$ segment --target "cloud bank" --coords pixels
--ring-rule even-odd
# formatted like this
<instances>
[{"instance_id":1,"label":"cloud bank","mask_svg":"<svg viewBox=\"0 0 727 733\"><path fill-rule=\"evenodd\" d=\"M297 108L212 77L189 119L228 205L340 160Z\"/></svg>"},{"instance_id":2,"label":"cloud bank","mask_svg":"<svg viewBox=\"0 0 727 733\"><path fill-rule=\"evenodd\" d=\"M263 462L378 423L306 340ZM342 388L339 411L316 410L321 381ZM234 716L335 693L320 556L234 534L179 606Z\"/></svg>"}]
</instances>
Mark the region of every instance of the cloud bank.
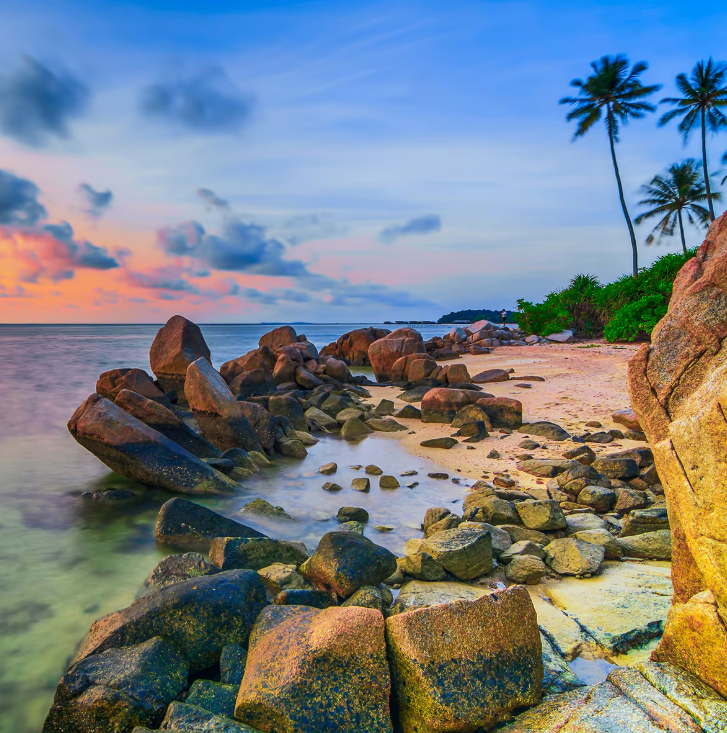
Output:
<instances>
[{"instance_id":1,"label":"cloud bank","mask_svg":"<svg viewBox=\"0 0 727 733\"><path fill-rule=\"evenodd\" d=\"M79 184L79 191L85 202L86 206L83 211L90 217L94 219L98 219L107 211L111 204L114 196L110 190L104 191L96 191L93 187L86 183Z\"/></svg>"},{"instance_id":2,"label":"cloud bank","mask_svg":"<svg viewBox=\"0 0 727 733\"><path fill-rule=\"evenodd\" d=\"M37 185L31 181L17 176L9 172L0 169L0 225L32 226L47 216L46 208L38 201L40 191Z\"/></svg>"},{"instance_id":3,"label":"cloud bank","mask_svg":"<svg viewBox=\"0 0 727 733\"><path fill-rule=\"evenodd\" d=\"M413 218L401 225L393 225L382 230L379 234L379 238L382 242L389 243L393 242L398 238L403 236L424 235L440 231L441 229L441 220L439 216L434 214L430 214Z\"/></svg>"}]
</instances>

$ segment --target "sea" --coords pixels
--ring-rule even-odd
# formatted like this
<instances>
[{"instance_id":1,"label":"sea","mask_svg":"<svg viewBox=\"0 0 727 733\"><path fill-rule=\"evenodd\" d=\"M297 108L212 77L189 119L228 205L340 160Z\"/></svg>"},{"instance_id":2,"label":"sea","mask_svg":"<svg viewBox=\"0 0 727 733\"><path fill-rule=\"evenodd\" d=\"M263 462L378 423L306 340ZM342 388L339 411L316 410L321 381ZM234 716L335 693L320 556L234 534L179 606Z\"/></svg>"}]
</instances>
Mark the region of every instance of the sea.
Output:
<instances>
[{"instance_id":1,"label":"sea","mask_svg":"<svg viewBox=\"0 0 727 733\"><path fill-rule=\"evenodd\" d=\"M140 485L114 474L72 439L65 426L74 409L93 391L100 372L119 367L149 368L148 350L160 325L0 325L0 733L39 733L57 685L75 649L93 621L132 602L141 592L144 580L159 560L174 550L155 544L154 525L158 509L173 494ZM243 484L236 495L199 501L233 519L246 503L259 496L286 509L293 519L271 523L246 521L272 536L305 541L311 551L321 536L337 527L336 510L345 505L364 506L371 515L365 535L399 553L406 539L418 536L426 507L458 505L464 496L463 484L431 479L426 474L438 468L424 459L411 456L401 449L395 434L376 434L354 445L332 436L323 437L302 462L281 457ZM215 367L256 347L260 337L275 325L237 325L201 324ZM369 495L350 490L351 479L362 474L349 466L375 463L390 475L415 470L418 487L384 491L374 484ZM349 330L365 326L396 328L385 324L304 324L295 327L320 349ZM90 500L82 494L110 487L131 488L137 495L130 503L110 505ZM317 467L330 461L338 462L339 472L331 478L318 475ZM427 338L447 332L448 326L414 326ZM338 494L322 491L322 482L333 479L345 488Z\"/></svg>"}]
</instances>

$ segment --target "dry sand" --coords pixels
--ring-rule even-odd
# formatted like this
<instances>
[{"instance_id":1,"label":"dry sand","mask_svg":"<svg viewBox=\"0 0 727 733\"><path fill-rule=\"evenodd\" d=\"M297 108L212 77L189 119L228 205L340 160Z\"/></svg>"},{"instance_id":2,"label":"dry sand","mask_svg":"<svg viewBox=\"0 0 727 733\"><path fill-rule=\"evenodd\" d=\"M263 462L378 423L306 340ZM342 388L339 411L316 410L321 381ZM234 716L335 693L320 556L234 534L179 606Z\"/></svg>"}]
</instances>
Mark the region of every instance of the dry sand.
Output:
<instances>
[{"instance_id":1,"label":"dry sand","mask_svg":"<svg viewBox=\"0 0 727 733\"><path fill-rule=\"evenodd\" d=\"M611 413L630 406L627 388L627 362L637 349L637 345L615 346L600 341L583 344L518 347L500 347L490 354L477 356L466 355L460 360L445 363L465 363L471 376L490 368L515 369L510 381L480 385L490 394L515 398L523 402L524 422L545 420L557 423L573 434L598 430L584 427L586 422L596 420L603 424L603 430L614 428L626 430L611 420ZM474 450L467 450L467 444L460 443L450 450L420 447L420 443L426 439L453 435L457 431L446 424L427 424L415 419L397 419L415 433L378 434L401 441L401 446L413 455L425 457L451 472L471 479L492 478L498 473L504 473L516 480L523 490L547 482L516 470L517 456L527 452L537 458L559 458L564 451L575 446L571 441L558 442L532 436L543 447L533 450L522 450L518 445L529 436L516 432L505 436L495 429L489 438L474 445ZM395 387L371 387L374 406L383 398L393 399L397 409L407 404L395 398L402 391ZM588 444L598 453L646 445L623 439L606 445ZM517 388L518 376L535 375L544 377L546 382L528 382L530 389ZM499 460L486 457L494 449L502 456Z\"/></svg>"}]
</instances>

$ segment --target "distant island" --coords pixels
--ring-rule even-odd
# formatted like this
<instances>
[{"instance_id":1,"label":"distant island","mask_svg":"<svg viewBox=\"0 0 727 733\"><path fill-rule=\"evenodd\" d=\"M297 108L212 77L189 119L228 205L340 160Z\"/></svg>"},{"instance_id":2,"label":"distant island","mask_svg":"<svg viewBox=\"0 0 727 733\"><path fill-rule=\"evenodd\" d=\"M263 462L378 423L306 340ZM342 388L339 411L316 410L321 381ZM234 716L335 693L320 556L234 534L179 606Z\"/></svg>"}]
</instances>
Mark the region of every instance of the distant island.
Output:
<instances>
[{"instance_id":1,"label":"distant island","mask_svg":"<svg viewBox=\"0 0 727 733\"><path fill-rule=\"evenodd\" d=\"M463 323L472 323L483 319L495 322L501 322L501 310L481 309L475 310L461 310L447 314L439 318L437 324ZM507 322L512 322L515 312L506 309L506 318Z\"/></svg>"}]
</instances>

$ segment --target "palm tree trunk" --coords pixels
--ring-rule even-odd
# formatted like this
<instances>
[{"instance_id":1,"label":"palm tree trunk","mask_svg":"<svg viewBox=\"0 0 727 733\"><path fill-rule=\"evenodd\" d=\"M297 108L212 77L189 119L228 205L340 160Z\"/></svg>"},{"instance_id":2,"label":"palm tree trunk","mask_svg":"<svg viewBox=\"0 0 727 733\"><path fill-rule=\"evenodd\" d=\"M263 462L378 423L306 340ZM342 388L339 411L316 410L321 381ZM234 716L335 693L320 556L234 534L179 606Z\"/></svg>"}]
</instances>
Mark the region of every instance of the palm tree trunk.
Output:
<instances>
[{"instance_id":1,"label":"palm tree trunk","mask_svg":"<svg viewBox=\"0 0 727 733\"><path fill-rule=\"evenodd\" d=\"M613 164L618 186L620 200L624 216L626 220L629 230L632 248L632 258L633 276L635 279L638 275L638 255L636 238L633 227L627 208L615 152L615 147L611 125L608 125L608 130L610 146ZM612 115L609 107L608 113L609 117Z\"/></svg>"},{"instance_id":2,"label":"palm tree trunk","mask_svg":"<svg viewBox=\"0 0 727 733\"><path fill-rule=\"evenodd\" d=\"M715 221L715 216L712 198L707 161L706 140L706 130L705 111L702 107L701 114L702 148L703 166L703 170L707 196L711 221Z\"/></svg>"},{"instance_id":3,"label":"palm tree trunk","mask_svg":"<svg viewBox=\"0 0 727 733\"><path fill-rule=\"evenodd\" d=\"M682 247L683 247L683 251L686 256L687 250L685 241L685 237L681 209L679 209L677 213L678 213L678 219L680 231Z\"/></svg>"}]
</instances>

